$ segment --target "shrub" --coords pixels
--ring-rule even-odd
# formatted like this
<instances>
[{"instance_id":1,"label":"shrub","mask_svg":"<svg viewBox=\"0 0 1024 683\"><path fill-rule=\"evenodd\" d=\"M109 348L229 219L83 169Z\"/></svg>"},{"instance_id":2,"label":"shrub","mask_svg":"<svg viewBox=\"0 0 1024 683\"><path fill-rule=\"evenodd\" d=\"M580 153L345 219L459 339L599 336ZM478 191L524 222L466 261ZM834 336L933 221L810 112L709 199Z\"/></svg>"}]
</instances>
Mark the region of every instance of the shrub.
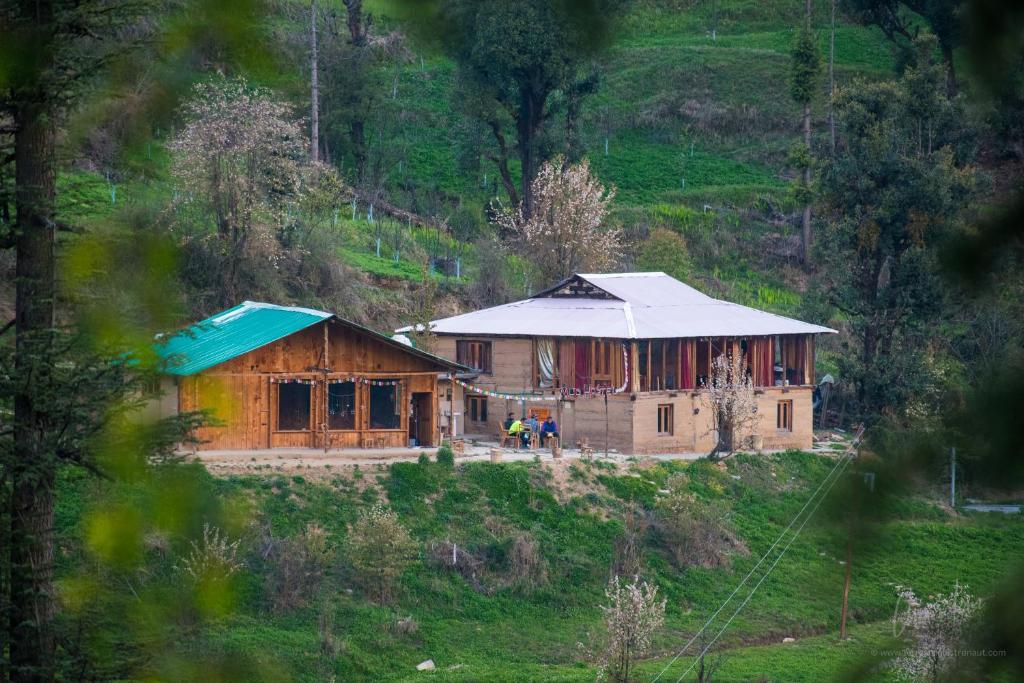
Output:
<instances>
[{"instance_id":1,"label":"shrub","mask_svg":"<svg viewBox=\"0 0 1024 683\"><path fill-rule=\"evenodd\" d=\"M304 606L310 598L316 595L322 585L334 555L329 545L327 531L315 524L311 524L298 536L278 540L267 534L261 544L261 554L266 560L265 581L271 607L275 612L286 612Z\"/></svg>"},{"instance_id":2,"label":"shrub","mask_svg":"<svg viewBox=\"0 0 1024 683\"><path fill-rule=\"evenodd\" d=\"M446 444L440 447L437 452L436 457L438 464L448 468L454 468L454 453L450 447Z\"/></svg>"},{"instance_id":3,"label":"shrub","mask_svg":"<svg viewBox=\"0 0 1024 683\"><path fill-rule=\"evenodd\" d=\"M719 502L704 502L688 491L688 479L684 473L677 473L670 476L667 485L668 493L659 499L656 506L656 521L658 529L667 546L675 565L680 568L688 566L717 567L728 565L731 551L746 553L746 548L731 530L727 520L727 509Z\"/></svg>"},{"instance_id":4,"label":"shrub","mask_svg":"<svg viewBox=\"0 0 1024 683\"><path fill-rule=\"evenodd\" d=\"M226 580L239 571L242 566L237 557L239 541L230 542L226 536L222 536L218 528L204 524L202 542L191 542L191 552L176 565L177 569L197 581L211 581Z\"/></svg>"},{"instance_id":5,"label":"shrub","mask_svg":"<svg viewBox=\"0 0 1024 683\"><path fill-rule=\"evenodd\" d=\"M418 464L425 467L429 465L430 461L429 456L425 453L421 453L418 457Z\"/></svg>"},{"instance_id":6,"label":"shrub","mask_svg":"<svg viewBox=\"0 0 1024 683\"><path fill-rule=\"evenodd\" d=\"M642 270L649 271L660 271L681 280L688 279L692 266L686 243L676 232L663 228L657 228L651 232L650 236L640 246L637 256L637 267Z\"/></svg>"},{"instance_id":7,"label":"shrub","mask_svg":"<svg viewBox=\"0 0 1024 683\"><path fill-rule=\"evenodd\" d=\"M537 542L531 535L523 533L517 536L513 541L509 556L509 580L511 584L521 588L531 589L544 584L547 580L547 570Z\"/></svg>"},{"instance_id":8,"label":"shrub","mask_svg":"<svg viewBox=\"0 0 1024 683\"><path fill-rule=\"evenodd\" d=\"M624 530L614 539L610 575L615 576L635 576L641 574L642 562L642 548L643 540L648 528L648 522L644 515L638 511L628 510L624 518Z\"/></svg>"},{"instance_id":9,"label":"shrub","mask_svg":"<svg viewBox=\"0 0 1024 683\"><path fill-rule=\"evenodd\" d=\"M416 550L416 544L398 518L396 513L377 504L362 513L351 527L347 546L348 558L358 580L370 598L384 604L390 599L400 576L412 561Z\"/></svg>"}]
</instances>

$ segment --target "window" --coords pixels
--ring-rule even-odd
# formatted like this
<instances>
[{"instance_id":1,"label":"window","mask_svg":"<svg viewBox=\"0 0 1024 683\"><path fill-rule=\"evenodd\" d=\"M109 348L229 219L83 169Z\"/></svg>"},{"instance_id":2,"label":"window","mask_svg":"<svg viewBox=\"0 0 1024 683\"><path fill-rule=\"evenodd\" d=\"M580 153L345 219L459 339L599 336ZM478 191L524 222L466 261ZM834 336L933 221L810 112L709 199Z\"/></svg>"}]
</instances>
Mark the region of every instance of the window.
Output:
<instances>
[{"instance_id":1,"label":"window","mask_svg":"<svg viewBox=\"0 0 1024 683\"><path fill-rule=\"evenodd\" d=\"M312 385L297 383L283 383L278 385L278 430L285 431L303 431L310 429L311 407L311 397Z\"/></svg>"},{"instance_id":2,"label":"window","mask_svg":"<svg viewBox=\"0 0 1024 683\"><path fill-rule=\"evenodd\" d=\"M593 370L592 375L594 380L602 380L611 381L613 374L613 363L616 359L614 355L614 342L608 341L594 340L592 348L593 358Z\"/></svg>"},{"instance_id":3,"label":"window","mask_svg":"<svg viewBox=\"0 0 1024 683\"><path fill-rule=\"evenodd\" d=\"M401 425L401 413L400 386L397 382L393 384L382 384L370 385L369 389L370 397L370 429L398 429Z\"/></svg>"},{"instance_id":4,"label":"window","mask_svg":"<svg viewBox=\"0 0 1024 683\"><path fill-rule=\"evenodd\" d=\"M466 397L466 413L469 421L477 423L483 423L487 422L487 400L485 396L477 395L471 395Z\"/></svg>"},{"instance_id":5,"label":"window","mask_svg":"<svg viewBox=\"0 0 1024 683\"><path fill-rule=\"evenodd\" d=\"M492 355L491 342L458 340L456 343L456 361L471 368L475 369L488 374L492 373Z\"/></svg>"},{"instance_id":6,"label":"window","mask_svg":"<svg viewBox=\"0 0 1024 683\"><path fill-rule=\"evenodd\" d=\"M784 431L792 431L793 425L793 400L783 400L778 402L777 409L777 429Z\"/></svg>"},{"instance_id":7,"label":"window","mask_svg":"<svg viewBox=\"0 0 1024 683\"><path fill-rule=\"evenodd\" d=\"M674 406L671 404L659 404L657 409L658 411L658 418L657 433L661 435L672 435L674 431Z\"/></svg>"},{"instance_id":8,"label":"window","mask_svg":"<svg viewBox=\"0 0 1024 683\"><path fill-rule=\"evenodd\" d=\"M639 378L639 391L650 391L649 376L649 364L650 344L646 341L639 341L637 344L637 370Z\"/></svg>"},{"instance_id":9,"label":"window","mask_svg":"<svg viewBox=\"0 0 1024 683\"><path fill-rule=\"evenodd\" d=\"M328 425L330 429L355 429L355 382L342 382L340 383L332 383L328 385Z\"/></svg>"}]
</instances>

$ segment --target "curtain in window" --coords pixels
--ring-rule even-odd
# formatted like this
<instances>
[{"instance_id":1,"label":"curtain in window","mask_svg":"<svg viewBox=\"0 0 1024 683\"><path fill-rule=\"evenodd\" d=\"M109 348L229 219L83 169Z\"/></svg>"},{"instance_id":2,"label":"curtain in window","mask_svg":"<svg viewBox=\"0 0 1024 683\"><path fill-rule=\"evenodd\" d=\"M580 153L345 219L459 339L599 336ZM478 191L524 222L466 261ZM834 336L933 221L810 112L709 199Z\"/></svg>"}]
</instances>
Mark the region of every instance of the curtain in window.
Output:
<instances>
[{"instance_id":1,"label":"curtain in window","mask_svg":"<svg viewBox=\"0 0 1024 683\"><path fill-rule=\"evenodd\" d=\"M576 365L575 352L575 342L570 339L560 339L557 345L559 355L558 370L561 387L576 387L576 376L575 371Z\"/></svg>"},{"instance_id":2,"label":"curtain in window","mask_svg":"<svg viewBox=\"0 0 1024 683\"><path fill-rule=\"evenodd\" d=\"M581 390L590 383L590 368L589 355L590 345L586 343L575 343L575 387Z\"/></svg>"},{"instance_id":3,"label":"curtain in window","mask_svg":"<svg viewBox=\"0 0 1024 683\"><path fill-rule=\"evenodd\" d=\"M754 385L761 387L772 386L774 371L774 351L772 338L765 337L752 339L747 343L750 356L750 364Z\"/></svg>"},{"instance_id":4,"label":"curtain in window","mask_svg":"<svg viewBox=\"0 0 1024 683\"><path fill-rule=\"evenodd\" d=\"M684 339L680 341L680 360L681 374L679 383L680 389L691 389L695 388L696 382L696 349L697 341L693 339Z\"/></svg>"},{"instance_id":5,"label":"curtain in window","mask_svg":"<svg viewBox=\"0 0 1024 683\"><path fill-rule=\"evenodd\" d=\"M794 336L791 343L794 347L793 370L793 376L790 384L801 385L806 384L805 380L807 357L807 348L804 337L798 336Z\"/></svg>"},{"instance_id":6,"label":"curtain in window","mask_svg":"<svg viewBox=\"0 0 1024 683\"><path fill-rule=\"evenodd\" d=\"M552 338L538 338L535 340L536 352L536 364L538 375L538 388L547 389L555 387L555 375L556 377L555 364L556 360L555 355L555 340Z\"/></svg>"}]
</instances>

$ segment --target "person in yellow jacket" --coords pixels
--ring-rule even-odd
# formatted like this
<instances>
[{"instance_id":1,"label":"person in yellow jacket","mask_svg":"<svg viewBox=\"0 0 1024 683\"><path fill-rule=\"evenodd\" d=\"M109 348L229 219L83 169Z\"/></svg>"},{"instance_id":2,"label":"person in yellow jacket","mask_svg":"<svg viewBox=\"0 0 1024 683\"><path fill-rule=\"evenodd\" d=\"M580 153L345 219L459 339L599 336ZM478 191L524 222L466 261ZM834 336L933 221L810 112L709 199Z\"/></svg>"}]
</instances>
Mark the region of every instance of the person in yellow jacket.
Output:
<instances>
[{"instance_id":1,"label":"person in yellow jacket","mask_svg":"<svg viewBox=\"0 0 1024 683\"><path fill-rule=\"evenodd\" d=\"M518 441L522 441L522 438L525 433L524 427L522 422L519 418L514 418L507 428L508 434Z\"/></svg>"}]
</instances>

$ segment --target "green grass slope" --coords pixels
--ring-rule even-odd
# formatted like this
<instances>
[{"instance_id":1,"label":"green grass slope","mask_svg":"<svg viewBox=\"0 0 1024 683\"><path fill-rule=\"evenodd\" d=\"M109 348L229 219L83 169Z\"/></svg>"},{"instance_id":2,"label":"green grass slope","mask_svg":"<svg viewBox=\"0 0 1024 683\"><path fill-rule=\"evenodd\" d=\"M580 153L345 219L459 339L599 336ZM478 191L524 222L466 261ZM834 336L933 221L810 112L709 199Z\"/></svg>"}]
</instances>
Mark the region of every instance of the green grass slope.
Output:
<instances>
[{"instance_id":1,"label":"green grass slope","mask_svg":"<svg viewBox=\"0 0 1024 683\"><path fill-rule=\"evenodd\" d=\"M232 658L271 662L293 680L412 680L416 663L432 657L438 667L438 681L584 681L595 675L577 647L600 629L600 611L615 539L622 531L627 510L647 516L672 472L686 471L694 495L723 503L750 555L735 555L729 568L676 570L653 530L643 536L643 573L668 601L666 625L654 640L656 653L640 670L652 672L659 669L719 605L768 548L835 464L833 459L793 452L772 456L738 456L722 468L706 463L663 463L621 471L603 462L573 465L560 476L539 463L458 465L453 471L437 464L401 464L335 475L319 482L277 473L226 479L201 478L219 498L247 500L256 522L241 535L244 563L233 613L200 630L180 624L180 647L187 653L226 653ZM854 640L837 645L838 603L844 569L837 559L843 542L813 520L718 643L730 653L721 680L822 680L885 644L897 585L909 585L922 595L948 591L958 580L984 596L1024 547L1024 520L999 516L952 516L925 499L907 500L872 553L855 559L850 604ZM353 578L344 550L348 527L361 509L382 500L395 510L416 540L420 556L405 573L394 602L383 606L368 601ZM276 538L295 535L312 522L324 528L337 558L315 601L289 614L271 611L254 529L269 529ZM98 506L108 506L107 485L80 478L65 482L58 533L65 554L60 573L70 575L88 559L79 545L84 522ZM537 542L543 578L531 584L513 581L512 545L523 534ZM452 541L480 562L477 575L466 576L437 561L437 546ZM148 557L146 572L172 583L174 556ZM324 615L338 654L330 656L321 649ZM673 681L691 663L685 656L668 671ZM414 632L400 627L399 620L409 617L419 626ZM798 639L795 644L780 645L787 635Z\"/></svg>"}]
</instances>

